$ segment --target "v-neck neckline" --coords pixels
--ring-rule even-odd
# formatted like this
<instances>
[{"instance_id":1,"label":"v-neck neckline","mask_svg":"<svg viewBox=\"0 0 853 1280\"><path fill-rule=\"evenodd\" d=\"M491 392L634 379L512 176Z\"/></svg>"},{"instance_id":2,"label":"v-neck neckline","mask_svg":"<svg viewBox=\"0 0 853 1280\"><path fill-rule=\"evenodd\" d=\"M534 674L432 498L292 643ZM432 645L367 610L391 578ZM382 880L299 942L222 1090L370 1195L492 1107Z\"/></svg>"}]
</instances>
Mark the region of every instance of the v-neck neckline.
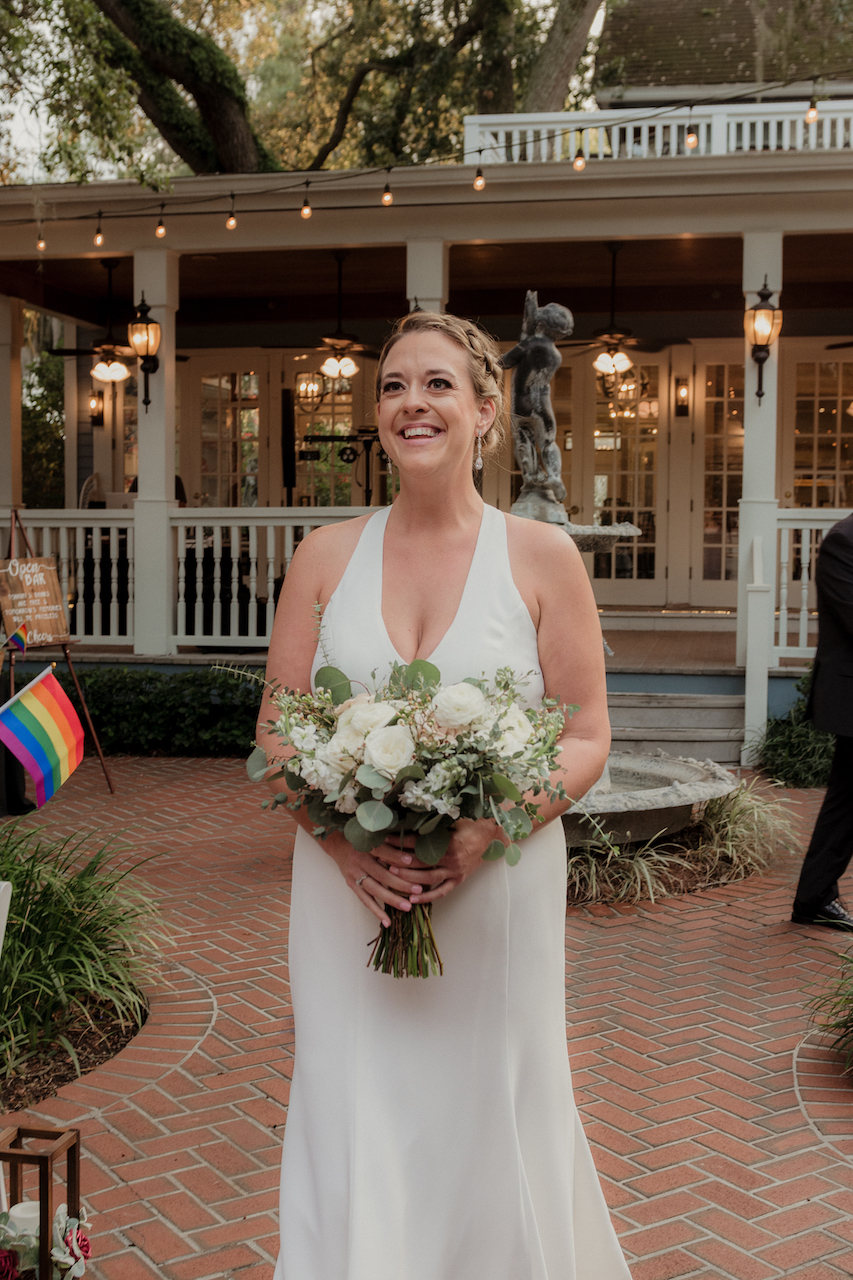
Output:
<instances>
[{"instance_id":1,"label":"v-neck neckline","mask_svg":"<svg viewBox=\"0 0 853 1280\"><path fill-rule=\"evenodd\" d=\"M384 591L384 545L391 508L389 506L382 533L380 544L379 571L379 611L381 623L387 642L394 656L405 666L410 665L410 661L432 661L455 627L459 619L468 594L474 567L480 549L486 522L486 504L483 503L478 533L462 592L454 616L446 630L429 655L414 658L408 662L395 647L385 622L382 606Z\"/></svg>"}]
</instances>

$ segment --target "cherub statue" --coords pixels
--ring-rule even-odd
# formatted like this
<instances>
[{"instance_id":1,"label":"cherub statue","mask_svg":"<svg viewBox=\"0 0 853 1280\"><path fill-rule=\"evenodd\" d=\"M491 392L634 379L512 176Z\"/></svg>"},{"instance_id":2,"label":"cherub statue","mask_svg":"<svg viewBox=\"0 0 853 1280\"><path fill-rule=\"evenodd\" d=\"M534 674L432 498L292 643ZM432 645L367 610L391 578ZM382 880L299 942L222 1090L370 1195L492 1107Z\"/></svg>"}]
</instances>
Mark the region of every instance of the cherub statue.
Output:
<instances>
[{"instance_id":1,"label":"cherub statue","mask_svg":"<svg viewBox=\"0 0 853 1280\"><path fill-rule=\"evenodd\" d=\"M512 382L512 428L515 453L522 475L523 485L517 502L513 507L520 514L560 523L569 523L562 504L566 491L561 479L561 454L556 442L556 424L550 394L550 382L563 361L555 343L573 332L573 314L560 304L551 303L539 308L537 291L527 291L520 342L502 357L503 367L515 370Z\"/></svg>"}]
</instances>

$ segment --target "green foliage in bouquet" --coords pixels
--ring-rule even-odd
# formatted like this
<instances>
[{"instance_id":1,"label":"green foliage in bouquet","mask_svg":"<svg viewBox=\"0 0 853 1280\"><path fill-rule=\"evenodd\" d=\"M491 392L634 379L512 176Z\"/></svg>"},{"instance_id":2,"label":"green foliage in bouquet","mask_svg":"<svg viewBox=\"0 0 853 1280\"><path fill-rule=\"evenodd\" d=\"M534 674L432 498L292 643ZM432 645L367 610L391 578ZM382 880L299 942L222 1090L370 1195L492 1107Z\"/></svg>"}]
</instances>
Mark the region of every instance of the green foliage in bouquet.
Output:
<instances>
[{"instance_id":1,"label":"green foliage in bouquet","mask_svg":"<svg viewBox=\"0 0 853 1280\"><path fill-rule=\"evenodd\" d=\"M315 695L275 690L272 701L282 715L269 726L295 748L295 755L271 777L265 751L257 747L246 763L250 779L284 780L287 788L263 805L305 808L318 839L337 829L357 851L367 853L384 844L390 834L414 836L414 856L428 866L438 865L448 849L456 820L493 818L508 840L494 839L482 855L489 862L504 857L510 866L520 859L519 841L532 832L538 806L523 793L567 799L561 784L550 784L565 723L564 711L547 698L538 709L523 712L514 701L520 681L509 668L498 671L493 685L474 677L443 689L439 669L425 660L394 665L387 683L373 695L353 696L352 683L342 671L328 664L315 674ZM434 944L427 905L416 904L411 912L388 911L393 925L379 934L372 957L375 967L396 975L441 972L441 962ZM369 724L347 740L346 730L359 713Z\"/></svg>"}]
</instances>

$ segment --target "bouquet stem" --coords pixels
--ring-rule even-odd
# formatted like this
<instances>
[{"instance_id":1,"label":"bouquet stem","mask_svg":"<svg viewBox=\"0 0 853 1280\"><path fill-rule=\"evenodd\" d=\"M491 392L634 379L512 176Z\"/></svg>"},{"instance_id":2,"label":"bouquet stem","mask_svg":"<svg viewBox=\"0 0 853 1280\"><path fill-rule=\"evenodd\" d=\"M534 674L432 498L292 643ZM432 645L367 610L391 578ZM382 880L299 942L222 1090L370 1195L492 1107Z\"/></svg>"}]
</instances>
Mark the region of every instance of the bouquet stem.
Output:
<instances>
[{"instance_id":1,"label":"bouquet stem","mask_svg":"<svg viewBox=\"0 0 853 1280\"><path fill-rule=\"evenodd\" d=\"M425 978L431 973L443 975L443 967L431 925L431 904L422 905L416 904L408 912L389 907L387 911L391 922L389 927L382 926L378 935L371 943L373 949L368 960L368 967L372 961L375 970L392 975L396 978L410 976Z\"/></svg>"}]
</instances>

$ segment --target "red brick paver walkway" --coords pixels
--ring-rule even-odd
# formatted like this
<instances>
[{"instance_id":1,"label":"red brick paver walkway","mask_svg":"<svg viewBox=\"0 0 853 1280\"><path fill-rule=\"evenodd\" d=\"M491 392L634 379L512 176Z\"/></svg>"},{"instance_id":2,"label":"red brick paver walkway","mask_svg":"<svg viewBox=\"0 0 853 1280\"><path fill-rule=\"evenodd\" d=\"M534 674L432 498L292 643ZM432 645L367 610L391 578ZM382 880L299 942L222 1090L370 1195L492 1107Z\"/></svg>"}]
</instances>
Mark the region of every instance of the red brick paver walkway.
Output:
<instances>
[{"instance_id":1,"label":"red brick paver walkway","mask_svg":"<svg viewBox=\"0 0 853 1280\"><path fill-rule=\"evenodd\" d=\"M683 1276L820 1280L853 1275L853 1089L814 1036L804 1010L810 984L827 971L826 947L839 937L787 923L797 853L780 857L770 874L740 885L633 909L570 910L567 921L567 1001L577 1098L634 1280L669 1280ZM293 1052L286 965L286 937L291 839L288 817L259 811L260 791L246 783L241 761L125 760L113 762L118 794L109 798L96 764L88 760L37 819L53 832L125 830L135 854L161 853L143 870L177 932L147 1026L113 1062L63 1090L30 1113L43 1121L79 1124L84 1132L84 1192L94 1214L95 1280L270 1279L276 1248L276 1187ZM813 820L816 793L795 796L804 828Z\"/></svg>"}]
</instances>

